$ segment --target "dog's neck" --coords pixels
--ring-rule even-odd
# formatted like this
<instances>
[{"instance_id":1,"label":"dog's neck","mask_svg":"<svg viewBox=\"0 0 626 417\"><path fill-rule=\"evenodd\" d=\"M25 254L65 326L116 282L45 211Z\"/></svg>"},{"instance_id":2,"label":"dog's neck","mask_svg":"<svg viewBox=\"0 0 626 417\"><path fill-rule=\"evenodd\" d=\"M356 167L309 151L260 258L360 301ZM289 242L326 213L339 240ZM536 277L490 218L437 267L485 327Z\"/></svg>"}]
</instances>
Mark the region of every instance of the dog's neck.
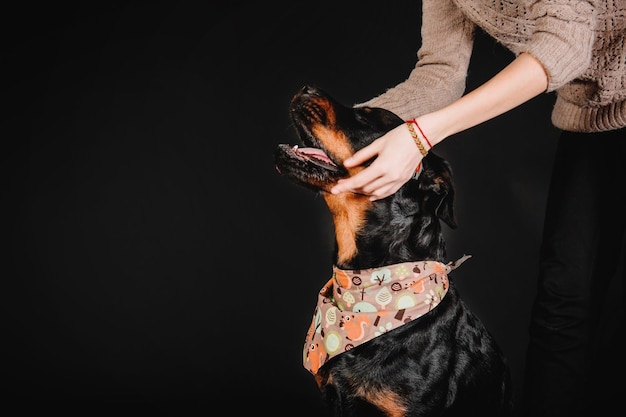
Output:
<instances>
[{"instance_id":1,"label":"dog's neck","mask_svg":"<svg viewBox=\"0 0 626 417\"><path fill-rule=\"evenodd\" d=\"M445 242L440 221L436 216L416 216L420 209L415 201L398 203L399 198L405 199L405 196L394 196L394 200L390 198L371 203L363 199L356 200L358 209L354 209L355 203L351 202L349 211L344 209L347 205L341 204L329 205L335 229L336 255L335 264L343 269L365 269L403 262L411 262L425 259L443 262L446 257ZM388 215L390 210L398 211L402 206L402 213L392 217Z\"/></svg>"}]
</instances>

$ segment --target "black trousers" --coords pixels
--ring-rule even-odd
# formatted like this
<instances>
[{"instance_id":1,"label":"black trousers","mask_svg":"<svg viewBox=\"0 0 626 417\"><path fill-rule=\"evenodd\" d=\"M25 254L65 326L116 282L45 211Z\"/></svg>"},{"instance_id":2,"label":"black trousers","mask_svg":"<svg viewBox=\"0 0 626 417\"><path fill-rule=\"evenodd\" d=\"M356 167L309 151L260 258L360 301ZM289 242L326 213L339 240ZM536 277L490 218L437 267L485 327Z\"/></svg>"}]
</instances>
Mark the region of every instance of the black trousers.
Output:
<instances>
[{"instance_id":1,"label":"black trousers","mask_svg":"<svg viewBox=\"0 0 626 417\"><path fill-rule=\"evenodd\" d=\"M524 415L536 417L545 416L560 416L599 415L612 403L622 407L626 399L626 376L624 366L626 355L624 319L625 257L626 203L626 129L592 134L586 133L563 132L559 139L548 196L540 258L540 271L530 324L522 409ZM607 309L607 301L616 300L611 307Z\"/></svg>"}]
</instances>

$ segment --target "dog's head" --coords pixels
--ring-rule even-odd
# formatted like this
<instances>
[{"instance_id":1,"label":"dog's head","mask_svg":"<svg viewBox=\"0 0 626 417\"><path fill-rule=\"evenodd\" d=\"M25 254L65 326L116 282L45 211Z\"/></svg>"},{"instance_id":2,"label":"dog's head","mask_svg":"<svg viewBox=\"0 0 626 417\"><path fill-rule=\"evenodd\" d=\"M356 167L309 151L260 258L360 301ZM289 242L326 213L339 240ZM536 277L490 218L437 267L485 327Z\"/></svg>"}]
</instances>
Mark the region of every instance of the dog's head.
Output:
<instances>
[{"instance_id":1,"label":"dog's head","mask_svg":"<svg viewBox=\"0 0 626 417\"><path fill-rule=\"evenodd\" d=\"M320 89L306 85L293 97L289 107L292 122L303 145L278 144L275 155L275 165L280 174L298 184L322 194L333 216L338 248L337 265L365 268L374 267L387 263L427 259L443 260L445 254L438 218L454 229L456 225L453 209L454 190L451 171L447 162L431 152L423 159L421 174L409 181L390 197L373 202L366 196L353 193L331 194L330 190L339 179L348 177L358 172L363 166L346 169L343 165L343 161L390 130L404 122L400 117L382 108L344 106ZM433 245L433 240L438 240L438 245Z\"/></svg>"}]
</instances>

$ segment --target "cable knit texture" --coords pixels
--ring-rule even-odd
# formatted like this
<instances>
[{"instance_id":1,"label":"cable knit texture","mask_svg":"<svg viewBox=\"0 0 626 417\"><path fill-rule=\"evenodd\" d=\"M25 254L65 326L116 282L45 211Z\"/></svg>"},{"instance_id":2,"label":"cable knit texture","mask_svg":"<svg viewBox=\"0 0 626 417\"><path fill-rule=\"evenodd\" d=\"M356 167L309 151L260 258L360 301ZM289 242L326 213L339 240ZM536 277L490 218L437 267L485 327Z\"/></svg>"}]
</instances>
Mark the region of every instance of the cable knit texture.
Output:
<instances>
[{"instance_id":1,"label":"cable knit texture","mask_svg":"<svg viewBox=\"0 0 626 417\"><path fill-rule=\"evenodd\" d=\"M438 109L456 100L465 92L467 71L472 51L475 29L479 27L515 54L529 53L540 61L548 74L548 92L556 91L556 100L552 115L553 125L564 130L586 132L598 132L626 127L626 0L546 0L540 1L516 0L422 0L422 43L417 53L417 64L406 80L382 94L362 104L385 108L394 112L404 119L410 119Z\"/></svg>"}]
</instances>

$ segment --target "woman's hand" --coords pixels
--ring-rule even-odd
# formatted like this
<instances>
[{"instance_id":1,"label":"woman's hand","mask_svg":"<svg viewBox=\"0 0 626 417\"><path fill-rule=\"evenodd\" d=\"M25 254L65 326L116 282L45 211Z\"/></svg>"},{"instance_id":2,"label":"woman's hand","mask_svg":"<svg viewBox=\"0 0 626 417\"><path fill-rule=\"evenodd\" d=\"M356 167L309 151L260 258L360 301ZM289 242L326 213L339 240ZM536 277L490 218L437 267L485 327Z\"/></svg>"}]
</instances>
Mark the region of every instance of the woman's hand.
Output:
<instances>
[{"instance_id":1,"label":"woman's hand","mask_svg":"<svg viewBox=\"0 0 626 417\"><path fill-rule=\"evenodd\" d=\"M411 135L405 123L403 123L376 140L371 144L355 153L352 157L344 161L344 167L349 168L360 165L373 158L371 165L349 178L340 180L330 192L336 194L347 191L368 195L372 201L384 198L394 193L411 178L421 160L422 156Z\"/></svg>"}]
</instances>

